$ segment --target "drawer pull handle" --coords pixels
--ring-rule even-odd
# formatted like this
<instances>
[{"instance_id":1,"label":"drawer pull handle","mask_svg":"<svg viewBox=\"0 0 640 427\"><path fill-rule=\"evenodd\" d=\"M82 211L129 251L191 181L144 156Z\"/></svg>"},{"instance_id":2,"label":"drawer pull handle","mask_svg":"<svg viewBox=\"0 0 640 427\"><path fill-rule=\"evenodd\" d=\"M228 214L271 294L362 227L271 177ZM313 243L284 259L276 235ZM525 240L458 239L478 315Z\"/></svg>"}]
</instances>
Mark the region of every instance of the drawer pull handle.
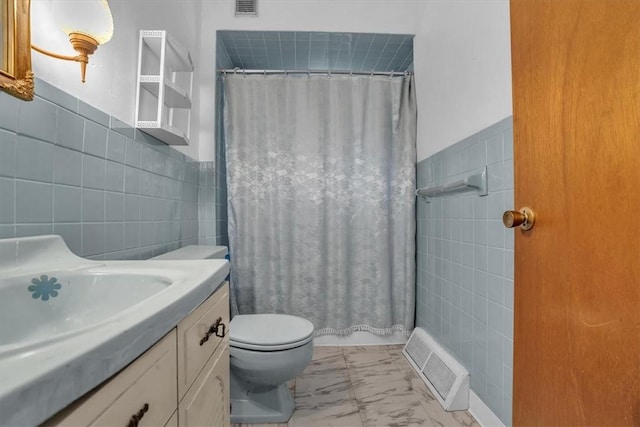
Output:
<instances>
[{"instance_id":1,"label":"drawer pull handle","mask_svg":"<svg viewBox=\"0 0 640 427\"><path fill-rule=\"evenodd\" d=\"M219 326L220 328L216 330L216 336L222 338L226 335L226 325L223 323L222 322ZM218 330L222 329L221 330L221 331Z\"/></svg>"},{"instance_id":2,"label":"drawer pull handle","mask_svg":"<svg viewBox=\"0 0 640 427\"><path fill-rule=\"evenodd\" d=\"M215 323L211 325L205 335L200 341L200 347L209 340L210 336L215 334L215 336L222 338L226 335L226 324L222 323L222 319L220 316L215 322Z\"/></svg>"},{"instance_id":3,"label":"drawer pull handle","mask_svg":"<svg viewBox=\"0 0 640 427\"><path fill-rule=\"evenodd\" d=\"M137 427L140 421L143 417L146 412L148 412L149 408L149 404L145 403L143 407L135 414L131 416L130 420L127 427Z\"/></svg>"}]
</instances>

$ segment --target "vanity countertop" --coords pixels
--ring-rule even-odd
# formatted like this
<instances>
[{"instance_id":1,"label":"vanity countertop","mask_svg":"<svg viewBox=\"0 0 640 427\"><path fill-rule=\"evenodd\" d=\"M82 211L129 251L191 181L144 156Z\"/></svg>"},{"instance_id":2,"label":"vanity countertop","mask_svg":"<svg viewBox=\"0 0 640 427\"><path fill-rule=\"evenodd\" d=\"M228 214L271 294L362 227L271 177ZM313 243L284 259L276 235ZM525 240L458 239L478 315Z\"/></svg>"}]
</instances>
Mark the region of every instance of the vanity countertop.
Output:
<instances>
[{"instance_id":1,"label":"vanity countertop","mask_svg":"<svg viewBox=\"0 0 640 427\"><path fill-rule=\"evenodd\" d=\"M203 301L220 287L229 271L227 260L149 261L90 261L73 255L59 236L39 236L30 238L0 240L0 426L27 426L38 425L125 367L165 335Z\"/></svg>"}]
</instances>

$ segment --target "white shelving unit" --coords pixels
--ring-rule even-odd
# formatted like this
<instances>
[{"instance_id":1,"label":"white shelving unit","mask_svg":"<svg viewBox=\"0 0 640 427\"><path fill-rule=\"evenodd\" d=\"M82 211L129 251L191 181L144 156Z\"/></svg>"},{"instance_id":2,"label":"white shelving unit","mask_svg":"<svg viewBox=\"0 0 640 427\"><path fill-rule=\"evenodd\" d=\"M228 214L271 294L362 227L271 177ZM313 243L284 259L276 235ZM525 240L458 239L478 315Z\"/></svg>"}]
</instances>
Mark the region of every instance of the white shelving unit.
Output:
<instances>
[{"instance_id":1,"label":"white shelving unit","mask_svg":"<svg viewBox=\"0 0 640 427\"><path fill-rule=\"evenodd\" d=\"M188 145L191 116L191 97L193 82L193 63L189 52L184 49L163 30L140 30L139 44L138 71L137 77L135 125L138 129L170 145Z\"/></svg>"}]
</instances>

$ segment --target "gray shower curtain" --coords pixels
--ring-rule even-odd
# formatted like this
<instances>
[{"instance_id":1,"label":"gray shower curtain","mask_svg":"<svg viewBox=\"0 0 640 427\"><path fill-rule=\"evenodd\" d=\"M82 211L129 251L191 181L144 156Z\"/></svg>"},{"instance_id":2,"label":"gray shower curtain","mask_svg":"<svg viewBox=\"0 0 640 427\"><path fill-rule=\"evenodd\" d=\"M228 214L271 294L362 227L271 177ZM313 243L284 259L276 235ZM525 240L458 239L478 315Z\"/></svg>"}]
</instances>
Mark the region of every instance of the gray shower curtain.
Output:
<instances>
[{"instance_id":1,"label":"gray shower curtain","mask_svg":"<svg viewBox=\"0 0 640 427\"><path fill-rule=\"evenodd\" d=\"M229 233L233 285L240 313L287 313L307 318L315 324L316 334L347 334L358 329L386 335L395 330L409 333L413 327L415 296L415 173L416 106L413 77L273 75L227 75L224 79L224 115L227 169Z\"/></svg>"}]
</instances>

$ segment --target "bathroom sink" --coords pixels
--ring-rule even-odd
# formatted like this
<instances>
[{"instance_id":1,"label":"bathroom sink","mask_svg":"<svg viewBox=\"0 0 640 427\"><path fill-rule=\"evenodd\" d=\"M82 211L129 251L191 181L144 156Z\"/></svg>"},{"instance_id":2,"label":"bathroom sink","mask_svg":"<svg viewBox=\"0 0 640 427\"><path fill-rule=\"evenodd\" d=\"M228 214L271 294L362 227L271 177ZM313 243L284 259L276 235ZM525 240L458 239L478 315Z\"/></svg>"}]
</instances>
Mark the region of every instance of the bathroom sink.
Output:
<instances>
[{"instance_id":1,"label":"bathroom sink","mask_svg":"<svg viewBox=\"0 0 640 427\"><path fill-rule=\"evenodd\" d=\"M54 414L122 369L164 336L223 283L230 269L227 260L149 261L92 261L75 256L59 236L37 236L33 237L0 240L0 415L0 425L38 425Z\"/></svg>"},{"instance_id":2,"label":"bathroom sink","mask_svg":"<svg viewBox=\"0 0 640 427\"><path fill-rule=\"evenodd\" d=\"M68 271L62 270L41 272L40 274L18 275L0 278L0 357L8 351L24 351L27 347L42 344L91 327L115 316L119 313L163 290L172 284L171 278L161 276L116 272L104 267L77 271Z\"/></svg>"}]
</instances>

